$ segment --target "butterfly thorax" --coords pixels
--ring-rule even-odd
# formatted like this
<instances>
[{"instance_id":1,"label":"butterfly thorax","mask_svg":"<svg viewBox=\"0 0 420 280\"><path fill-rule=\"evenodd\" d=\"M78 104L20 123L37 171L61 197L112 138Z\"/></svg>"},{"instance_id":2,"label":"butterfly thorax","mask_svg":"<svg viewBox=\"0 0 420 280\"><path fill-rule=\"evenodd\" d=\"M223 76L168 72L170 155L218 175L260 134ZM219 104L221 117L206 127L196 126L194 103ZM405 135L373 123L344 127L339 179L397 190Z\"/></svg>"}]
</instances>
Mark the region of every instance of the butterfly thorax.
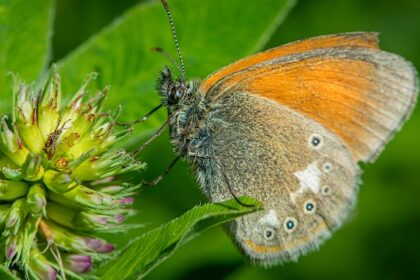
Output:
<instances>
[{"instance_id":1,"label":"butterfly thorax","mask_svg":"<svg viewBox=\"0 0 420 280\"><path fill-rule=\"evenodd\" d=\"M162 102L168 111L168 122L171 140L175 151L177 155L186 156L189 151L191 146L195 146L205 135L209 133L206 125L209 116L210 108L205 98L198 90L200 82L195 80L186 82L182 79L174 79L169 68L165 68L161 71L161 75L156 87L162 98Z\"/></svg>"}]
</instances>

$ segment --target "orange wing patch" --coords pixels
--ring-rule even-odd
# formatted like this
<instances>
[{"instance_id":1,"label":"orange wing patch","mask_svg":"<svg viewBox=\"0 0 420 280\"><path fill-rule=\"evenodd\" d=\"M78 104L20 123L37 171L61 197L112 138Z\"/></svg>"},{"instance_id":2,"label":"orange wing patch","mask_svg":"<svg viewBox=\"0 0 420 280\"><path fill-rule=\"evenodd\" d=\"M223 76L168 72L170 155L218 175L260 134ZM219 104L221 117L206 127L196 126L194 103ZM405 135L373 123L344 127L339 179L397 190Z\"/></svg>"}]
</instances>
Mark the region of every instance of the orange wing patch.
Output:
<instances>
[{"instance_id":1,"label":"orange wing patch","mask_svg":"<svg viewBox=\"0 0 420 280\"><path fill-rule=\"evenodd\" d=\"M207 98L217 99L235 92L249 92L290 107L295 111L315 120L338 135L348 147L355 161L371 161L381 150L384 145L401 125L413 108L417 96L418 88L416 72L412 65L399 56L375 49L376 35L369 33L350 36L346 34L312 39L272 50L235 63L210 77L200 88ZM345 46L349 42L353 42L353 45Z\"/></svg>"},{"instance_id":2,"label":"orange wing patch","mask_svg":"<svg viewBox=\"0 0 420 280\"><path fill-rule=\"evenodd\" d=\"M246 90L276 101L308 116L335 132L349 146L353 149L355 158L364 160L376 147L377 143L382 141L383 135L387 131L376 119L384 119L388 122L393 121L393 116L388 116L386 112L376 114L377 106L380 106L380 101L373 98L366 99L366 93L375 91L375 79L368 79L364 77L371 77L374 72L374 66L361 61L345 61L331 60L320 64L314 63L309 66L303 64L298 67L291 65L286 66L280 71L267 75L259 75L247 84ZM350 73L359 73L354 76Z\"/></svg>"},{"instance_id":3,"label":"orange wing patch","mask_svg":"<svg viewBox=\"0 0 420 280\"><path fill-rule=\"evenodd\" d=\"M244 241L246 245L250 249L255 253L262 254L276 254L284 252L289 251L295 250L300 247L305 247L307 244L312 242L321 236L326 233L328 234L330 233L327 229L326 223L322 223L308 230L308 234L303 237L294 240L288 243L283 244L283 246L273 245L262 245L256 244L250 239L245 239Z\"/></svg>"},{"instance_id":4,"label":"orange wing patch","mask_svg":"<svg viewBox=\"0 0 420 280\"><path fill-rule=\"evenodd\" d=\"M206 92L219 80L231 74L245 69L251 66L273 58L299 53L318 48L327 48L343 46L353 46L377 49L378 47L378 41L377 34L372 32L359 32L357 33L346 33L342 34L321 36L288 44L262 52L238 61L228 66L223 68L209 76L202 84L200 87L201 92Z\"/></svg>"},{"instance_id":5,"label":"orange wing patch","mask_svg":"<svg viewBox=\"0 0 420 280\"><path fill-rule=\"evenodd\" d=\"M255 244L252 240L248 239L246 239L245 242L246 245L255 252L260 254L269 253L278 253L284 250L283 249L281 246L275 246L261 245Z\"/></svg>"}]
</instances>

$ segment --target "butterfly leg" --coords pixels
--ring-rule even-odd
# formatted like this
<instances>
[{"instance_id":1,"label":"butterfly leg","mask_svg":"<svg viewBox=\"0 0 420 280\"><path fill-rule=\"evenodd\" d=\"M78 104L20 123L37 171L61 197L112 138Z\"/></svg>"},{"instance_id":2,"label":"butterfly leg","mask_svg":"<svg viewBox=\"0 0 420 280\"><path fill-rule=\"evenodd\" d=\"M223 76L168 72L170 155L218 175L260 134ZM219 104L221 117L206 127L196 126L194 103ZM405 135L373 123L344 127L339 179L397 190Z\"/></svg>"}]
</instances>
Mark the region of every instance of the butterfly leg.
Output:
<instances>
[{"instance_id":1,"label":"butterfly leg","mask_svg":"<svg viewBox=\"0 0 420 280\"><path fill-rule=\"evenodd\" d=\"M145 149L152 141L162 134L164 130L168 124L168 121L166 121L149 139L133 151L132 154L134 156L138 155L141 151Z\"/></svg>"},{"instance_id":2,"label":"butterfly leg","mask_svg":"<svg viewBox=\"0 0 420 280\"><path fill-rule=\"evenodd\" d=\"M130 127L136 124L141 123L145 121L155 112L160 109L163 105L164 104L160 104L154 108L149 112L145 115L138 119L132 122L116 122L117 125L125 127Z\"/></svg>"},{"instance_id":3,"label":"butterfly leg","mask_svg":"<svg viewBox=\"0 0 420 280\"><path fill-rule=\"evenodd\" d=\"M180 156L177 156L165 170L163 173L154 179L150 181L143 181L142 183L145 185L150 186L154 186L158 184L172 169L176 163L180 158Z\"/></svg>"}]
</instances>

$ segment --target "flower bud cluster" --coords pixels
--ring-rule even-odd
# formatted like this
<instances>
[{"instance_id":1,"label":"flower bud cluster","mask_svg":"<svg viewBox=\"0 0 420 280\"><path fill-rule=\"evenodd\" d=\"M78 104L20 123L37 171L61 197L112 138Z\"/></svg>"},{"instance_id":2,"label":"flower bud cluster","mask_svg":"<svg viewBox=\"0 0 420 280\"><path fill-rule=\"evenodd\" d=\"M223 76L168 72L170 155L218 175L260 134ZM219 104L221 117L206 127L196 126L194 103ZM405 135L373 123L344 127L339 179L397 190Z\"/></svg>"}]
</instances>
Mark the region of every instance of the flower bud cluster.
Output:
<instances>
[{"instance_id":1,"label":"flower bud cluster","mask_svg":"<svg viewBox=\"0 0 420 280\"><path fill-rule=\"evenodd\" d=\"M102 105L109 88L98 91L93 97L88 97L87 86L96 76L90 75L71 101L66 106L62 106L61 79L54 66L45 84L40 89L16 80L13 114L11 118L4 116L0 118L0 230L2 231L0 259L8 268L26 277L30 275L33 279L55 279L64 274L76 274L87 273L92 269L94 262L102 259L114 249L113 245L101 238L97 237L97 233L112 233L125 231L130 225L124 221L135 212L132 207L137 186L120 180L119 175L144 169L144 164L137 161L123 149L116 147L116 143L130 133L130 129L117 129L115 125L118 112L108 113L103 111Z\"/></svg>"}]
</instances>

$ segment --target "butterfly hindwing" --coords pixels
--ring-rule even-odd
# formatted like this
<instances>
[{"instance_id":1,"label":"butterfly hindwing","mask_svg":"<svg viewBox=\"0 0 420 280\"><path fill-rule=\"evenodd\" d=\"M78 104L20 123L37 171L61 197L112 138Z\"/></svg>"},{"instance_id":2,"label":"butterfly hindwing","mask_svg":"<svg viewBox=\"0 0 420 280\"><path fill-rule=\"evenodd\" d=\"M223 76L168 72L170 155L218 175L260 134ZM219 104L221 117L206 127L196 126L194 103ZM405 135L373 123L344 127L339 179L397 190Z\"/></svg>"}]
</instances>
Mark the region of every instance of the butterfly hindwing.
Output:
<instances>
[{"instance_id":1,"label":"butterfly hindwing","mask_svg":"<svg viewBox=\"0 0 420 280\"><path fill-rule=\"evenodd\" d=\"M302 254L316 247L334 231L347 216L353 204L356 195L359 172L343 142L336 136L318 123L271 100L247 93L236 92L226 96L218 101L216 108L212 114L212 134L207 139L211 145L201 143L201 147L211 147L207 150L191 151L192 154L201 154L203 159L196 161L199 178L206 194L213 202L231 198L231 194L228 190L229 186L236 196L249 195L261 200L264 206L264 211L242 217L231 223L230 229L233 237L251 259L263 265L270 265L290 259L295 259Z\"/></svg>"}]
</instances>

